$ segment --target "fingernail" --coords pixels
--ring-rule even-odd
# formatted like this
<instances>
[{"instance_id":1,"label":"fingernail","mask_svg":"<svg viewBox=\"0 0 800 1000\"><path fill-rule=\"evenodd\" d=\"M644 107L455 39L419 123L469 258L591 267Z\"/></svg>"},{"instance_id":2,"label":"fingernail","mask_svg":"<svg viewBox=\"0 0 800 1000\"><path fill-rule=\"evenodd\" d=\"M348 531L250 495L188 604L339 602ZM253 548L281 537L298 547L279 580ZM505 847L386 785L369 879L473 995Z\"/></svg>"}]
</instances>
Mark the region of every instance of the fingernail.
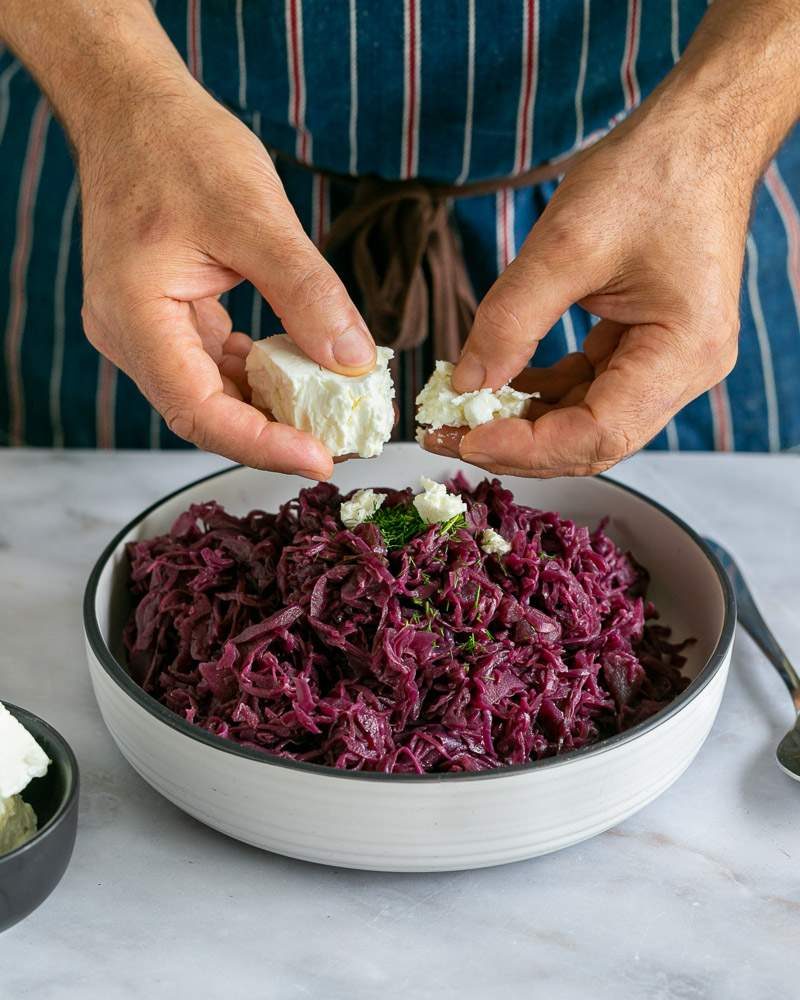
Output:
<instances>
[{"instance_id":1,"label":"fingernail","mask_svg":"<svg viewBox=\"0 0 800 1000\"><path fill-rule=\"evenodd\" d=\"M374 359L374 348L366 332L358 327L351 327L338 337L333 343L333 353L337 362L344 367L359 368L371 364Z\"/></svg>"},{"instance_id":2,"label":"fingernail","mask_svg":"<svg viewBox=\"0 0 800 1000\"><path fill-rule=\"evenodd\" d=\"M457 392L466 392L480 389L484 384L486 377L486 370L482 363L472 353L466 353L457 366L453 378L453 385Z\"/></svg>"},{"instance_id":3,"label":"fingernail","mask_svg":"<svg viewBox=\"0 0 800 1000\"><path fill-rule=\"evenodd\" d=\"M470 464L481 466L485 466L492 464L493 460L490 456L480 452L462 452L460 456L462 460Z\"/></svg>"},{"instance_id":4,"label":"fingernail","mask_svg":"<svg viewBox=\"0 0 800 1000\"><path fill-rule=\"evenodd\" d=\"M295 475L317 482L326 481L329 477L329 473L324 473L319 470L296 469Z\"/></svg>"}]
</instances>

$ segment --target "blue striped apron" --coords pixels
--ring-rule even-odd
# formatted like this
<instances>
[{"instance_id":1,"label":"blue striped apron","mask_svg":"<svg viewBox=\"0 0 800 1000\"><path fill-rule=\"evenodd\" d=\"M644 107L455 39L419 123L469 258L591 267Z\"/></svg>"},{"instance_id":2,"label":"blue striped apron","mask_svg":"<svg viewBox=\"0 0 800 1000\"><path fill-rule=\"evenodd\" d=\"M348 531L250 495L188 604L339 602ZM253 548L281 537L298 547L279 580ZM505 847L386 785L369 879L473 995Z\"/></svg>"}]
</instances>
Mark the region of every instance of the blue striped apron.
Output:
<instances>
[{"instance_id":1,"label":"blue striped apron","mask_svg":"<svg viewBox=\"0 0 800 1000\"><path fill-rule=\"evenodd\" d=\"M676 61L705 11L705 0L404 0L158 0L156 14L195 76L269 145L325 171L460 183L516 173L569 152L603 134L650 92ZM183 447L124 374L96 354L82 336L78 195L74 172L63 133L33 81L8 50L0 54L0 444L82 447ZM767 170L757 195L746 249L739 362L725 382L687 406L650 445L659 449L778 450L800 445L800 130L795 130ZM554 192L555 181L531 188L457 200L452 210L472 283L479 298L507 265ZM351 187L281 161L282 180L304 226L318 243L351 197ZM404 352L398 378L402 436L413 435L413 399L433 363L430 343ZM249 284L242 284L225 297L236 328L260 337L278 329L270 309ZM572 307L537 351L537 364L547 364L580 347L591 321L582 309Z\"/></svg>"}]
</instances>

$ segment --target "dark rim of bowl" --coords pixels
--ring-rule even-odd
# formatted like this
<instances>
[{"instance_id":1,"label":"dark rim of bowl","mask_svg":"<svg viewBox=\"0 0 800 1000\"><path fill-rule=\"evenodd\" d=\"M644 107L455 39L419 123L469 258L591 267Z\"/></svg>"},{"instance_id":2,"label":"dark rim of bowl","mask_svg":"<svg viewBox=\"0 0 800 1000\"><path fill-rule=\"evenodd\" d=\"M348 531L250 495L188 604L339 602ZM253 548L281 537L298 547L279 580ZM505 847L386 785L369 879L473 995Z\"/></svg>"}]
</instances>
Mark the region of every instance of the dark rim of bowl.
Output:
<instances>
[{"instance_id":1,"label":"dark rim of bowl","mask_svg":"<svg viewBox=\"0 0 800 1000\"><path fill-rule=\"evenodd\" d=\"M608 485L638 498L667 517L686 533L702 552L715 571L723 595L724 611L722 629L716 647L696 677L670 704L649 718L624 732L562 755L475 772L413 773L396 774L383 772L338 769L331 766L277 757L243 747L191 724L164 706L140 687L111 652L101 633L95 609L98 581L103 570L125 536L155 510L186 491L235 471L242 466L231 466L199 478L157 500L125 525L108 544L93 567L85 589L83 606L84 626L90 648L109 677L140 706L150 714L181 734L215 749L264 764L334 778L365 781L454 781L487 780L566 764L615 749L651 731L667 721L698 696L721 668L733 637L736 618L736 603L732 586L718 559L700 536L681 519L662 505L636 490L605 476L595 476Z\"/></svg>"},{"instance_id":2,"label":"dark rim of bowl","mask_svg":"<svg viewBox=\"0 0 800 1000\"><path fill-rule=\"evenodd\" d=\"M62 800L53 816L41 827L36 832L32 838L13 850L4 854L0 854L0 864L12 858L17 858L33 848L46 836L63 823L68 812L78 793L79 785L79 768L74 752L63 736L50 724L45 720L26 709L9 702L2 702L8 710L27 730L26 720L31 720L46 731L51 742L58 747L58 751L66 760L69 766L68 782Z\"/></svg>"}]
</instances>

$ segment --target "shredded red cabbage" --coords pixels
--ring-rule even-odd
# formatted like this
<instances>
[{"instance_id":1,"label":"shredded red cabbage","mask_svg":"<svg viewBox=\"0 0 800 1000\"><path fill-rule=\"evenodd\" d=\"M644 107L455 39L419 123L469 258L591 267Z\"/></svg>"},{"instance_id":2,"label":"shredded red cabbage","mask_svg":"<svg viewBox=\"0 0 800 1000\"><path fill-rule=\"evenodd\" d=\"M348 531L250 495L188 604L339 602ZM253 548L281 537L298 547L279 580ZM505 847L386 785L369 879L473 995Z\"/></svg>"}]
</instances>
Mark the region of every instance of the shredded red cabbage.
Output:
<instances>
[{"instance_id":1,"label":"shredded red cabbage","mask_svg":"<svg viewBox=\"0 0 800 1000\"><path fill-rule=\"evenodd\" d=\"M483 481L473 489L460 476L448 485L467 501L466 525L446 533L433 525L400 548L388 550L376 523L345 529L338 516L342 495L328 483L307 489L274 514L256 511L238 519L213 502L193 506L178 518L168 534L128 545L133 610L124 635L131 673L143 688L176 714L207 731L268 754L342 768L393 772L473 771L530 761L579 748L631 727L667 705L689 682L681 673L685 642L675 644L646 596L648 573L609 539L602 523L594 532L556 514L519 505L498 481ZM511 542L511 552L501 556L484 554L479 535L489 525ZM410 504L411 491L385 490L385 507Z\"/></svg>"}]
</instances>

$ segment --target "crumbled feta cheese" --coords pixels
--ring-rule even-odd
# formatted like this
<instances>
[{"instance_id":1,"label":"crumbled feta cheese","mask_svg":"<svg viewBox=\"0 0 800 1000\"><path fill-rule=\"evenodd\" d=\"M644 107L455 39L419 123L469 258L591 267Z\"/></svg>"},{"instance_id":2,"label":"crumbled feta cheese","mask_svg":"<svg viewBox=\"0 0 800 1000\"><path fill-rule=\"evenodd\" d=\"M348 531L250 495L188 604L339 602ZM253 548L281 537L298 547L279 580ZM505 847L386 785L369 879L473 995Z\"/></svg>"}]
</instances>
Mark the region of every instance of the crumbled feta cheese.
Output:
<instances>
[{"instance_id":1,"label":"crumbled feta cheese","mask_svg":"<svg viewBox=\"0 0 800 1000\"><path fill-rule=\"evenodd\" d=\"M417 397L417 423L428 429L436 430L444 426L460 427L468 425L471 429L494 419L522 416L526 410L528 401L536 395L517 391L506 385L495 391L486 388L471 392L458 394L453 390L451 380L454 367L450 362L437 361L434 372Z\"/></svg>"},{"instance_id":2,"label":"crumbled feta cheese","mask_svg":"<svg viewBox=\"0 0 800 1000\"><path fill-rule=\"evenodd\" d=\"M275 420L311 433L326 445L334 456L354 454L367 458L380 454L390 437L394 422L394 388L388 366L394 352L384 347L377 348L377 364L371 373L357 377L348 377L323 368L300 351L286 335L276 335L256 342L248 355L246 369L254 404L271 413Z\"/></svg>"},{"instance_id":3,"label":"crumbled feta cheese","mask_svg":"<svg viewBox=\"0 0 800 1000\"><path fill-rule=\"evenodd\" d=\"M492 528L487 528L482 532L481 539L481 549L488 554L503 555L511 550L511 544L500 534Z\"/></svg>"},{"instance_id":4,"label":"crumbled feta cheese","mask_svg":"<svg viewBox=\"0 0 800 1000\"><path fill-rule=\"evenodd\" d=\"M4 706L0 703L0 799L6 799L24 790L32 779L44 776L50 762L46 754L30 734Z\"/></svg>"},{"instance_id":5,"label":"crumbled feta cheese","mask_svg":"<svg viewBox=\"0 0 800 1000\"><path fill-rule=\"evenodd\" d=\"M356 491L349 500L342 503L340 509L340 516L343 523L347 528L353 528L372 517L382 505L386 498L385 494L379 494L370 489Z\"/></svg>"},{"instance_id":6,"label":"crumbled feta cheese","mask_svg":"<svg viewBox=\"0 0 800 1000\"><path fill-rule=\"evenodd\" d=\"M426 477L421 477L421 483L424 492L416 495L413 499L414 506L425 524L443 523L460 514L464 514L467 509L465 502L458 496L448 493L445 486Z\"/></svg>"},{"instance_id":7,"label":"crumbled feta cheese","mask_svg":"<svg viewBox=\"0 0 800 1000\"><path fill-rule=\"evenodd\" d=\"M465 421L471 428L490 421L502 408L502 402L491 390L485 389L469 394L465 394L461 397L455 397L464 399L462 406ZM467 395L471 398L463 398Z\"/></svg>"}]
</instances>

